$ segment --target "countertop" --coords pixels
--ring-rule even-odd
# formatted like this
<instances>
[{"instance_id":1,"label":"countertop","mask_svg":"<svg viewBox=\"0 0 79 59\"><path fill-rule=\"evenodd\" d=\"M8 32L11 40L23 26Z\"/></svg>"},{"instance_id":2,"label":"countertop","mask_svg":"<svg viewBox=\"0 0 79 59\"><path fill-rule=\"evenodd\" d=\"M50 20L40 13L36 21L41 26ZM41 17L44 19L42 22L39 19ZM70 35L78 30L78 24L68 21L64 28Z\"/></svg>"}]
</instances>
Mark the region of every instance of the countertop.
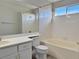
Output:
<instances>
[{"instance_id":1,"label":"countertop","mask_svg":"<svg viewBox=\"0 0 79 59\"><path fill-rule=\"evenodd\" d=\"M25 36L30 37L35 36L39 36L39 33L37 32L33 32L35 33L26 33L28 34L24 33L20 34L8 35L0 36L1 39L5 39L9 38L20 37Z\"/></svg>"},{"instance_id":2,"label":"countertop","mask_svg":"<svg viewBox=\"0 0 79 59\"><path fill-rule=\"evenodd\" d=\"M19 34L13 35L3 36L1 37L3 42L6 42L6 44L0 44L0 48L3 48L16 45L29 42L33 40L34 39L31 39L28 37L37 36L40 34L38 33L29 33L27 34Z\"/></svg>"}]
</instances>

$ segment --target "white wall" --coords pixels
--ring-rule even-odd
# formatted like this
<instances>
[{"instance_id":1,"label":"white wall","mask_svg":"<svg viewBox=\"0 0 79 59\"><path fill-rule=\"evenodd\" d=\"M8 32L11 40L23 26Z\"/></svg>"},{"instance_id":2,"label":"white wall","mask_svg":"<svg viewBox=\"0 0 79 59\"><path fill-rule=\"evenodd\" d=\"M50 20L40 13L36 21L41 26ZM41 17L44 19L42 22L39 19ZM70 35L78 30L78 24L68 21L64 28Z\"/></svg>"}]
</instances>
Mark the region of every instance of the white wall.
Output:
<instances>
[{"instance_id":1,"label":"white wall","mask_svg":"<svg viewBox=\"0 0 79 59\"><path fill-rule=\"evenodd\" d=\"M19 23L18 13L10 8L6 7L2 5L0 5L0 35L6 35L13 34L20 33L19 28L19 24L18 21Z\"/></svg>"},{"instance_id":2,"label":"white wall","mask_svg":"<svg viewBox=\"0 0 79 59\"><path fill-rule=\"evenodd\" d=\"M41 39L48 39L54 37L55 38L56 37L56 38L62 38L62 39L66 39L66 40L79 41L79 14L71 14L71 15L69 15L69 17L67 17L66 15L63 15L63 16L54 16L54 18L53 19L51 19L51 16L46 16L46 14L47 12L44 12L44 11L49 10L49 12L53 13L51 11L51 7L50 6L47 6L39 9L40 18L39 18L39 31L41 35L40 37L41 37ZM52 15L51 13L50 15ZM49 15L49 14L48 15ZM41 16L42 15L42 16ZM46 17L45 16L46 16ZM52 20L52 21L51 21Z\"/></svg>"},{"instance_id":3,"label":"white wall","mask_svg":"<svg viewBox=\"0 0 79 59\"><path fill-rule=\"evenodd\" d=\"M58 16L54 17L53 24L53 28L52 26L53 30L53 37L57 37L64 38L70 40L72 40L79 41L79 14L71 14L73 15L68 15L71 17L64 16L66 15L62 16Z\"/></svg>"}]
</instances>

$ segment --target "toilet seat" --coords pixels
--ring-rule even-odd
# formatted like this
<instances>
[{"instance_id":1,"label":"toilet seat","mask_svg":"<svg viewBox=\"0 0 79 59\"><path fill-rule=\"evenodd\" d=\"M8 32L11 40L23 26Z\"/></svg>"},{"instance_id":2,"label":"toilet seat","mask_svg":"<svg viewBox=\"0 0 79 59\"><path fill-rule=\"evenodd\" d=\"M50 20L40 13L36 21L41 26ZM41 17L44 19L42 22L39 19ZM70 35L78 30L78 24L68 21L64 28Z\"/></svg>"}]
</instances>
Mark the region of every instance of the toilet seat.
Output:
<instances>
[{"instance_id":1,"label":"toilet seat","mask_svg":"<svg viewBox=\"0 0 79 59\"><path fill-rule=\"evenodd\" d=\"M38 53L44 53L44 54L48 52L48 47L43 45L40 45L36 47L37 54Z\"/></svg>"}]
</instances>

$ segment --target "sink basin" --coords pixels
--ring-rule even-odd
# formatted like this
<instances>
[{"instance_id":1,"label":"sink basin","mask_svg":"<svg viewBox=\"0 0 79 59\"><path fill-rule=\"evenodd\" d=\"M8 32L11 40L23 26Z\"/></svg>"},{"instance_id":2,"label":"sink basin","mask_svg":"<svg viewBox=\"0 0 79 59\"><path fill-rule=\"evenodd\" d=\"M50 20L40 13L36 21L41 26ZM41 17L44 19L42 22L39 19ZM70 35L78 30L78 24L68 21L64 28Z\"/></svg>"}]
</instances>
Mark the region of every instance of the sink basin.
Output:
<instances>
[{"instance_id":1,"label":"sink basin","mask_svg":"<svg viewBox=\"0 0 79 59\"><path fill-rule=\"evenodd\" d=\"M0 41L0 45L4 45L10 42L6 41Z\"/></svg>"}]
</instances>

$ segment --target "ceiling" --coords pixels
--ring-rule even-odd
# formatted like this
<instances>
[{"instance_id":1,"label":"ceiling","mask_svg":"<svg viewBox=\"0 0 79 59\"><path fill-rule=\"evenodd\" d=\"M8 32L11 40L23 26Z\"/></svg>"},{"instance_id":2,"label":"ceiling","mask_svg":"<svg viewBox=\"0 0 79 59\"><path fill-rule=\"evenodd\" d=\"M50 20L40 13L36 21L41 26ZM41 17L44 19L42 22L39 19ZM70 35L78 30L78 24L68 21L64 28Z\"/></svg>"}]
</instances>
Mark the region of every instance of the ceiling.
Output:
<instances>
[{"instance_id":1,"label":"ceiling","mask_svg":"<svg viewBox=\"0 0 79 59\"><path fill-rule=\"evenodd\" d=\"M37 8L37 7L27 3L19 1L13 0L0 0L0 7L3 7L1 6L6 7L15 11L23 12L27 11L31 9Z\"/></svg>"},{"instance_id":2,"label":"ceiling","mask_svg":"<svg viewBox=\"0 0 79 59\"><path fill-rule=\"evenodd\" d=\"M40 6L41 6L55 2L54 3L54 5L57 6L67 5L68 4L75 3L79 2L79 0L0 0L0 6L6 6L4 7L8 6L7 7L17 11L26 11L37 8Z\"/></svg>"},{"instance_id":3,"label":"ceiling","mask_svg":"<svg viewBox=\"0 0 79 59\"><path fill-rule=\"evenodd\" d=\"M13 3L22 3L20 4L24 3L25 5L25 3L31 5L38 7L38 6L42 6L51 2L55 2L60 0L0 0L1 1Z\"/></svg>"}]
</instances>

